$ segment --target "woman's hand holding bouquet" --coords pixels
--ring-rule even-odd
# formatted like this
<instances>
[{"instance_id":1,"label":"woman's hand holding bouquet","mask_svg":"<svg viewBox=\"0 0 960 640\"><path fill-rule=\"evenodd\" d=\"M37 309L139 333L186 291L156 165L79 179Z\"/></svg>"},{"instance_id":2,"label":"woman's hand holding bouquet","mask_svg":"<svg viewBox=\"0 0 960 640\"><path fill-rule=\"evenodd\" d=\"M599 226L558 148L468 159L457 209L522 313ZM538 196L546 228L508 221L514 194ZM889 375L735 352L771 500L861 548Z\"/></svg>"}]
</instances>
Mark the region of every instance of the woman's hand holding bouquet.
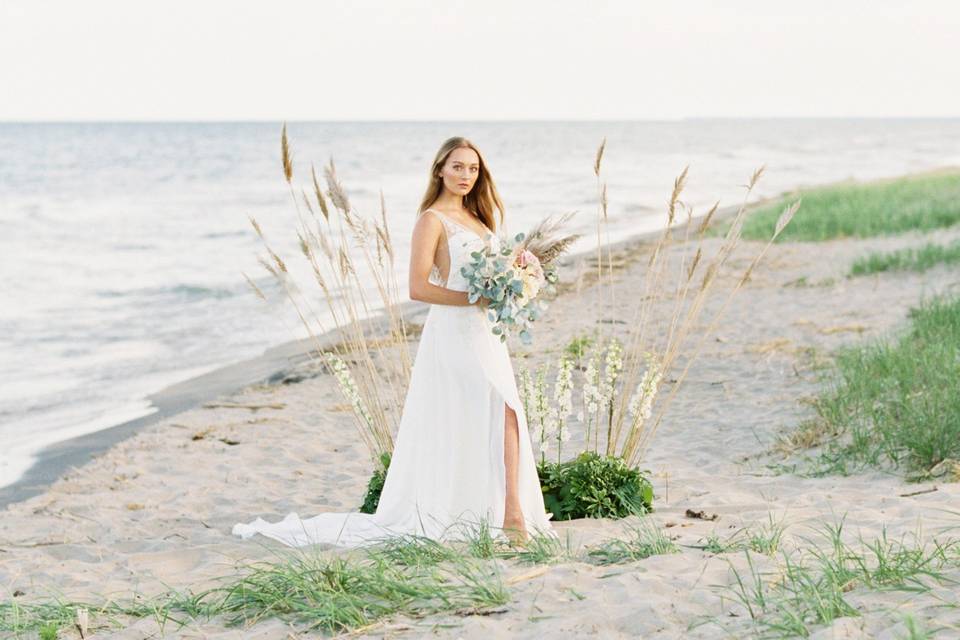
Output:
<instances>
[{"instance_id":1,"label":"woman's hand holding bouquet","mask_svg":"<svg viewBox=\"0 0 960 640\"><path fill-rule=\"evenodd\" d=\"M572 214L566 214L556 221L549 217L537 225L529 234L519 233L512 239L501 240L500 251L485 250L471 253L472 261L460 270L468 282L468 300L472 303L485 302L487 317L493 323L492 332L504 342L509 333L517 331L522 342L527 345L532 339L530 332L531 324L538 319L546 308L546 303L538 298L543 293L555 293L555 286L558 280L557 259L579 236L558 234L559 227L569 220Z\"/></svg>"}]
</instances>

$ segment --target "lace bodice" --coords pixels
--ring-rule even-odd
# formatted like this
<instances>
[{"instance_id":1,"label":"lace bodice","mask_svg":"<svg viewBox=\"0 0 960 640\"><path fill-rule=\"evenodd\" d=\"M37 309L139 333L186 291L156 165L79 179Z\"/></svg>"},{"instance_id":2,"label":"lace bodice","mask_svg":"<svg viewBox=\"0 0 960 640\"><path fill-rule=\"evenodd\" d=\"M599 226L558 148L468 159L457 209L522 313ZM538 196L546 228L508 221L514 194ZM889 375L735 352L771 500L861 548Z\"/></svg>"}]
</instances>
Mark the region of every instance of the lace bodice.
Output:
<instances>
[{"instance_id":1,"label":"lace bodice","mask_svg":"<svg viewBox=\"0 0 960 640\"><path fill-rule=\"evenodd\" d=\"M438 266L434 264L430 274L430 282L439 286L459 291L467 291L466 281L460 272L462 266L468 264L471 260L470 253L486 247L496 250L499 248L499 240L496 234L488 231L482 239L474 230L433 209L427 209L423 213L431 213L442 221L445 232L444 236L450 260L449 278L444 282Z\"/></svg>"}]
</instances>

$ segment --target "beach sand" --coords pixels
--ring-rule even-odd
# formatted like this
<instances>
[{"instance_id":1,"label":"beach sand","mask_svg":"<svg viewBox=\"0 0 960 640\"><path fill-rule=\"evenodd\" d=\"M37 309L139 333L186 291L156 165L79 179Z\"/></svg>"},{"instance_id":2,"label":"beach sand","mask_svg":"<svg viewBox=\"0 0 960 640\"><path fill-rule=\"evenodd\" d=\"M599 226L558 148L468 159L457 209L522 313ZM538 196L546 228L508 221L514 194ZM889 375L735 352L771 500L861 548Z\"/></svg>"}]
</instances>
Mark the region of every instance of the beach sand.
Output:
<instances>
[{"instance_id":1,"label":"beach sand","mask_svg":"<svg viewBox=\"0 0 960 640\"><path fill-rule=\"evenodd\" d=\"M936 491L901 496L933 487L934 483L908 484L901 475L870 471L847 477L803 478L775 465L786 462L770 451L778 438L814 412L805 401L822 389L818 366L836 347L872 339L905 324L908 309L926 296L960 289L960 270L939 267L927 272L845 278L852 260L864 253L923 244L933 236L907 234L897 237L775 245L735 300L682 386L642 465L652 473L656 494L653 520L681 545L682 552L606 568L571 561L547 567L546 573L510 586L511 600L498 614L389 620L358 637L531 638L555 637L650 638L749 637L752 626L746 611L721 588L733 582L731 566L746 570L744 553L714 554L697 548L711 532L726 537L742 527L761 528L772 520L784 523L790 541L812 535L812 527L845 519L845 532L871 539L885 531L892 537L960 525L960 501L960 483L936 482ZM57 480L42 493L6 507L0 516L0 590L29 602L56 591L71 599L128 598L135 592L153 595L174 587L200 589L244 563L269 557L279 545L261 537L245 542L231 535L231 525L261 516L274 521L294 511L305 517L322 512L355 509L361 500L372 467L332 378L306 363L287 373L288 383L254 384L219 400L237 405L190 409L149 426ZM554 359L569 339L585 330L583 310L596 306L596 290L588 285L580 292L567 291L552 303L530 347L512 346L515 370ZM181 629L171 622L160 632L155 619L145 618L95 636L117 638L300 638L296 628L272 618L248 629L228 628L219 620L194 622ZM946 587L927 594L872 591L850 597L857 606L893 608L960 632L958 593ZM614 334L623 334L641 284L650 242L637 239L624 246L616 275L616 306L604 312ZM904 624L888 611L840 620L815 635L822 638L897 638ZM556 528L578 544L591 544L619 534L625 523L596 520L557 523ZM744 241L730 262L741 271L762 245ZM687 508L720 516L713 521L685 517ZM505 576L528 572L530 567L503 562ZM710 318L723 299L713 295L702 318ZM938 242L960 237L958 231L937 231ZM754 555L768 570L776 559Z\"/></svg>"}]
</instances>

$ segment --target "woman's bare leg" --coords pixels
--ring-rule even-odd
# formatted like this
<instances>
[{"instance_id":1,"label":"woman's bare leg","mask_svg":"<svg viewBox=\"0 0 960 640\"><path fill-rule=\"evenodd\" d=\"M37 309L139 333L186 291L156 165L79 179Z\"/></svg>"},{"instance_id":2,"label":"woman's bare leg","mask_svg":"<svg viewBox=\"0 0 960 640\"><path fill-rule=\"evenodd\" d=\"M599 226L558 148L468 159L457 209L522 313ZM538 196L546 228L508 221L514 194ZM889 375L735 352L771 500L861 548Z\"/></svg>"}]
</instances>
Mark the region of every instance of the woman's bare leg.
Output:
<instances>
[{"instance_id":1,"label":"woman's bare leg","mask_svg":"<svg viewBox=\"0 0 960 640\"><path fill-rule=\"evenodd\" d=\"M504 453L504 460L506 480L505 514L503 528L506 535L514 542L521 542L526 540L527 534L519 499L518 480L519 454L519 433L517 417L513 409L505 404Z\"/></svg>"}]
</instances>

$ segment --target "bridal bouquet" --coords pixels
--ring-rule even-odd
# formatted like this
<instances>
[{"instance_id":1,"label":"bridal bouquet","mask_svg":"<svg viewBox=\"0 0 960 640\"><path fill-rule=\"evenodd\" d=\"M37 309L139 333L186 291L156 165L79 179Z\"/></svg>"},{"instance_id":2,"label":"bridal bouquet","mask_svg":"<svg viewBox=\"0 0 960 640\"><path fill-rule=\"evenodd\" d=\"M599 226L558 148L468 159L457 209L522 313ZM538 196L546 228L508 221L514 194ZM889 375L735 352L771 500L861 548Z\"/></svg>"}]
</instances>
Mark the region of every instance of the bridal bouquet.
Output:
<instances>
[{"instance_id":1,"label":"bridal bouquet","mask_svg":"<svg viewBox=\"0 0 960 640\"><path fill-rule=\"evenodd\" d=\"M532 338L530 332L531 324L538 319L546 308L546 304L538 299L541 293L554 293L558 277L556 259L580 236L558 234L559 229L573 214L566 214L558 220L549 217L534 227L529 234L519 233L514 238L502 240L499 251L488 250L471 252L471 262L461 268L461 272L468 284L468 299L472 304L482 297L487 300L487 314L493 325L492 332L504 342L510 332L517 331L522 342L528 345Z\"/></svg>"}]
</instances>

